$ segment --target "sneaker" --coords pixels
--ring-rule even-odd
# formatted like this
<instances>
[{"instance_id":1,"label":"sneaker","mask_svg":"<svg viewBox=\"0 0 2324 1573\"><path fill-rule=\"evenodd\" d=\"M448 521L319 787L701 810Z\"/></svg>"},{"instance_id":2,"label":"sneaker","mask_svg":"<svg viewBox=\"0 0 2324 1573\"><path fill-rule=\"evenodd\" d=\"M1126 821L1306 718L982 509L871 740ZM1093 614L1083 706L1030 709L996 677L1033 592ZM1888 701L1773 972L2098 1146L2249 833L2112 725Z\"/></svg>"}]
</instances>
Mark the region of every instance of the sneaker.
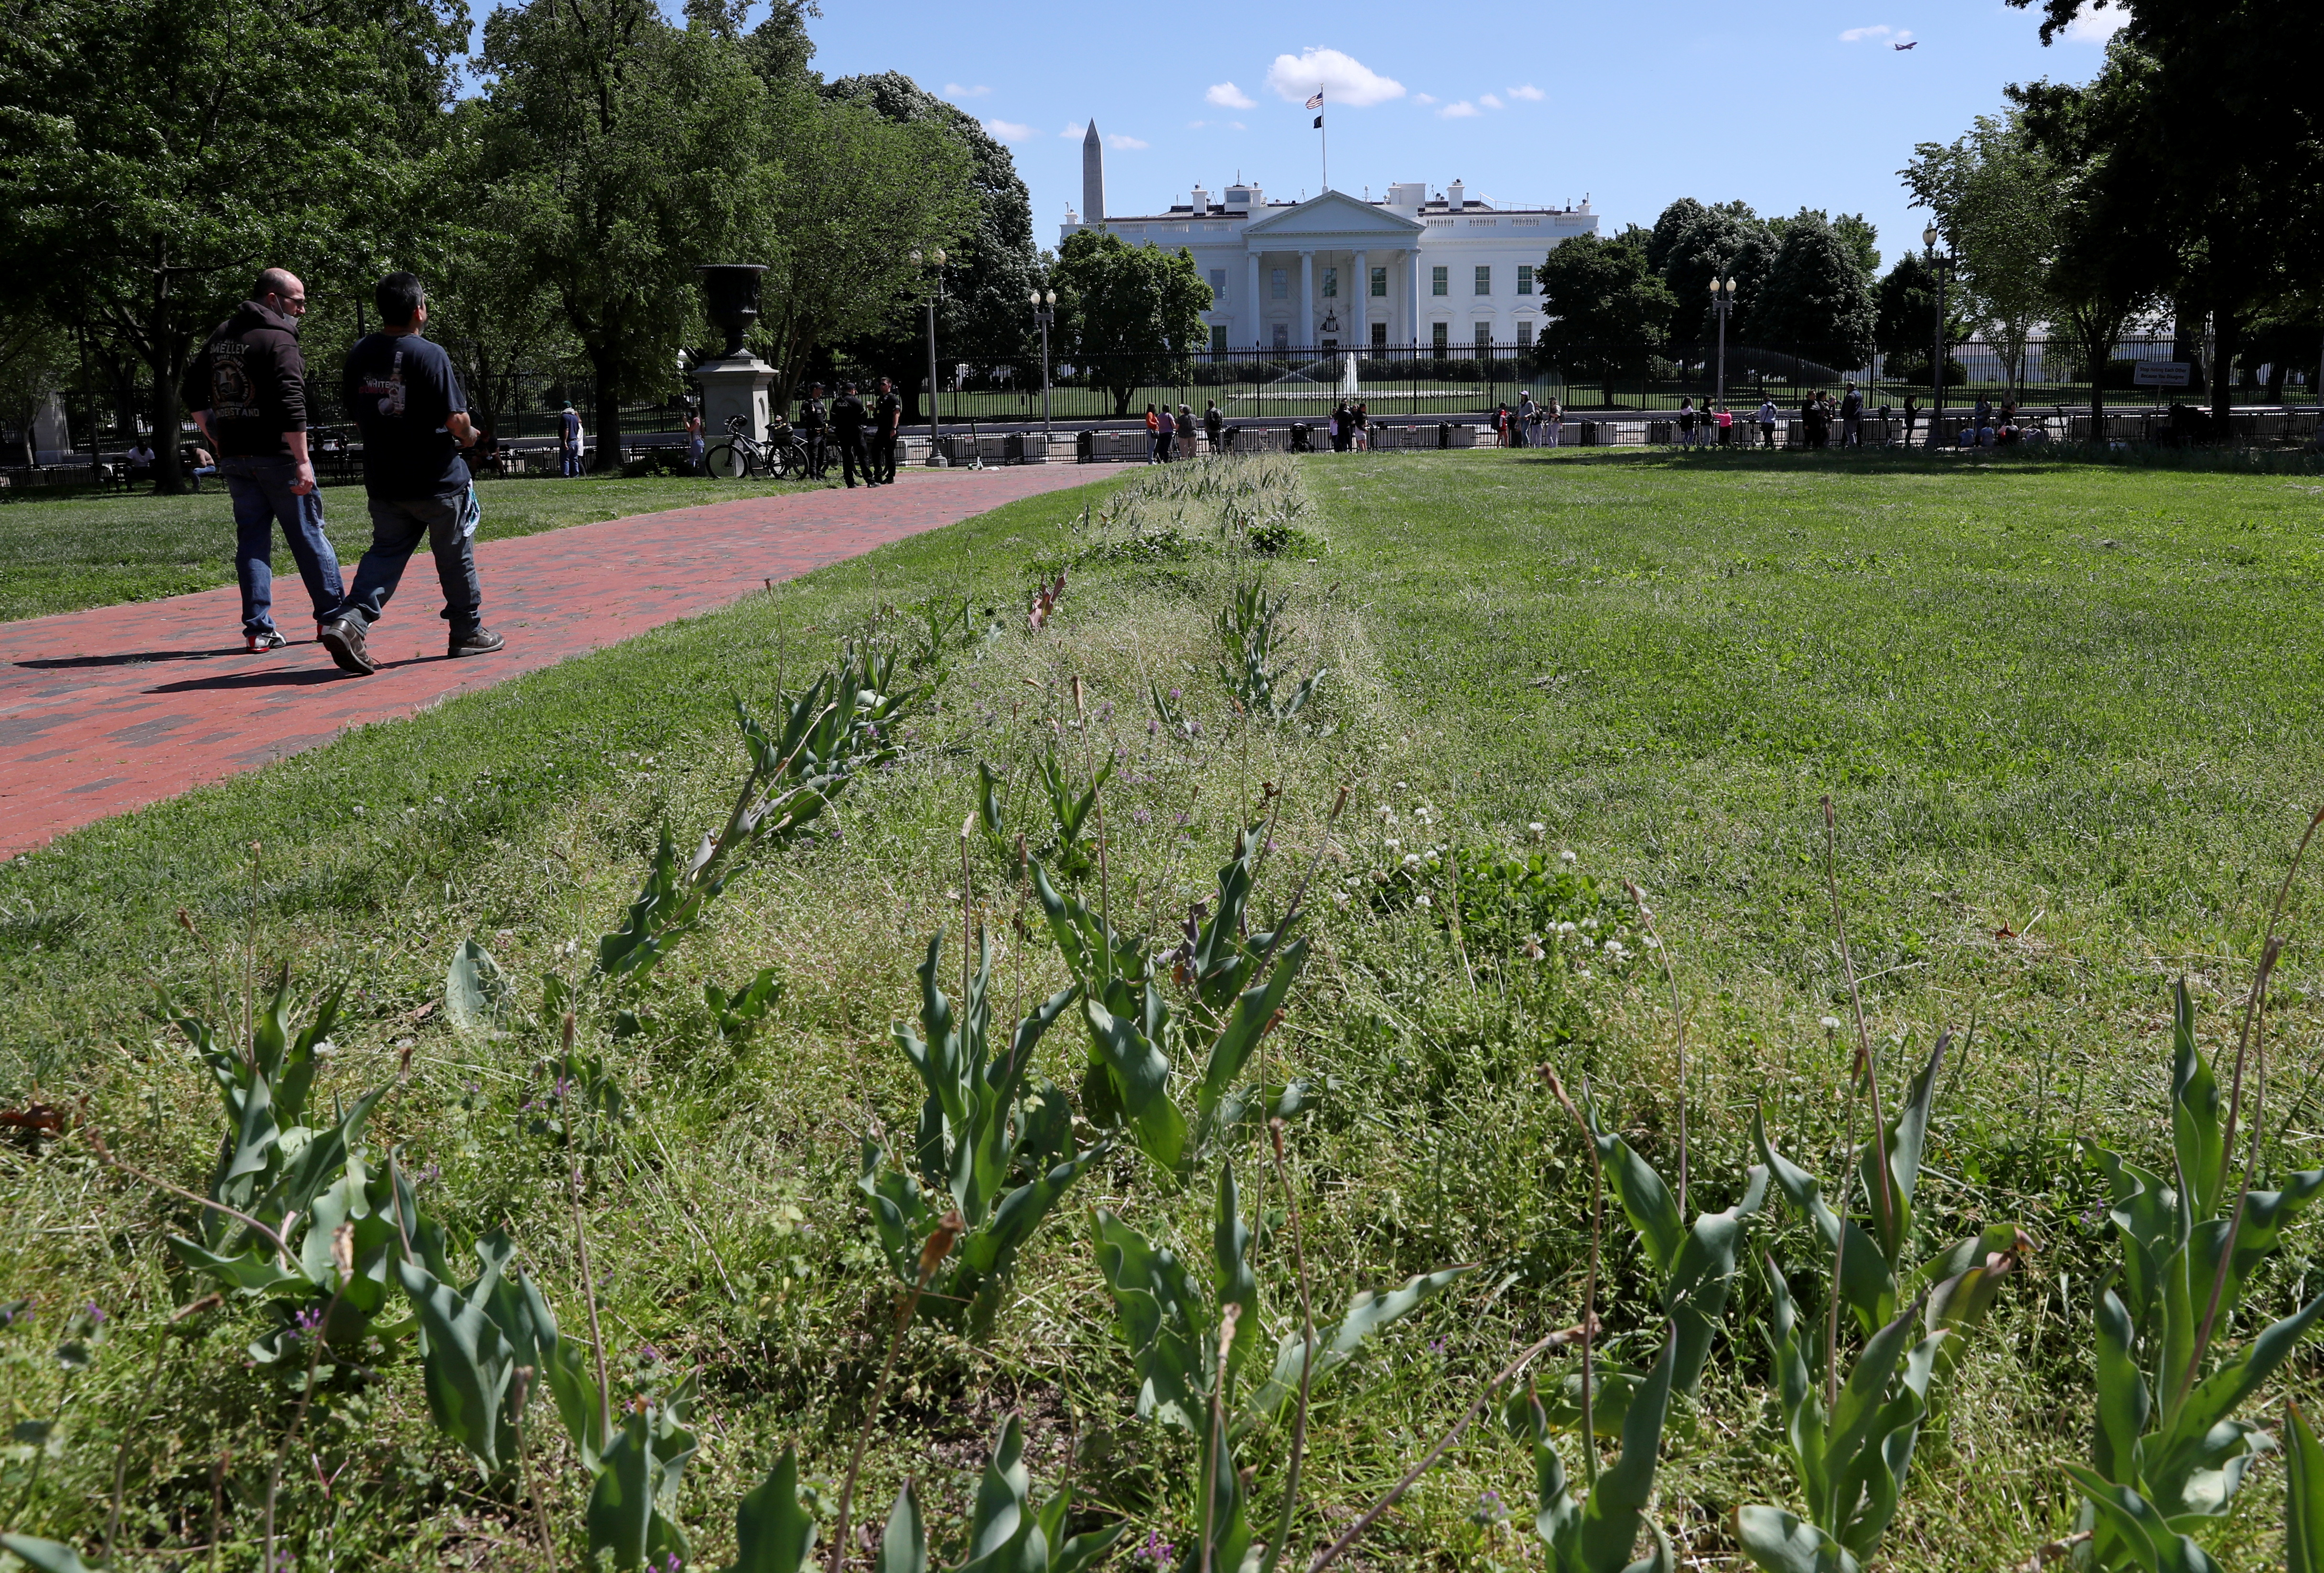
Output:
<instances>
[{"instance_id":1,"label":"sneaker","mask_svg":"<svg viewBox=\"0 0 2324 1573\"><path fill-rule=\"evenodd\" d=\"M456 633L452 636L447 652L449 657L456 657L486 654L501 651L505 645L505 637L480 625L464 634Z\"/></svg>"},{"instance_id":2,"label":"sneaker","mask_svg":"<svg viewBox=\"0 0 2324 1573\"><path fill-rule=\"evenodd\" d=\"M355 675L370 675L377 670L375 662L368 655L366 646L367 625L360 616L347 614L323 625L318 634L318 641L341 670Z\"/></svg>"},{"instance_id":3,"label":"sneaker","mask_svg":"<svg viewBox=\"0 0 2324 1573\"><path fill-rule=\"evenodd\" d=\"M276 629L269 628L264 631L245 634L245 652L262 653L283 647L287 642Z\"/></svg>"}]
</instances>

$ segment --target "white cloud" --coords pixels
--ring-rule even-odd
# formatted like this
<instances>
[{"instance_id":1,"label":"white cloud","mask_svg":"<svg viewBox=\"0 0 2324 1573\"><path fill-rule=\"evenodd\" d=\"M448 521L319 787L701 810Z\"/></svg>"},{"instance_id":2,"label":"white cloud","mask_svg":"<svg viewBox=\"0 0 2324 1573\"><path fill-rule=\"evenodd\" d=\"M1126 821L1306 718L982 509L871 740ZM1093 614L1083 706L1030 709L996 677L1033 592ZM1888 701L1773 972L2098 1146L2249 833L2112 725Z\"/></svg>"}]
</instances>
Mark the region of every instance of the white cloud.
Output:
<instances>
[{"instance_id":1,"label":"white cloud","mask_svg":"<svg viewBox=\"0 0 2324 1573\"><path fill-rule=\"evenodd\" d=\"M1136 151L1148 149L1150 145L1148 142L1123 134L1109 134L1105 139L1109 146L1117 151Z\"/></svg>"},{"instance_id":2,"label":"white cloud","mask_svg":"<svg viewBox=\"0 0 2324 1573\"><path fill-rule=\"evenodd\" d=\"M1402 84L1377 73L1340 51L1309 46L1300 56L1278 55L1269 68L1266 85L1286 101L1302 104L1321 88L1329 105L1362 107L1401 97L1406 92Z\"/></svg>"},{"instance_id":3,"label":"white cloud","mask_svg":"<svg viewBox=\"0 0 2324 1573\"><path fill-rule=\"evenodd\" d=\"M975 97L990 95L991 89L987 85L964 86L954 83L946 83L942 89L942 96L950 98Z\"/></svg>"},{"instance_id":4,"label":"white cloud","mask_svg":"<svg viewBox=\"0 0 2324 1573\"><path fill-rule=\"evenodd\" d=\"M2118 3L2104 10L2082 10L2064 30L2062 36L2070 42L2105 44L2130 21L2129 15L2122 5Z\"/></svg>"},{"instance_id":5,"label":"white cloud","mask_svg":"<svg viewBox=\"0 0 2324 1573\"><path fill-rule=\"evenodd\" d=\"M1508 88L1509 97L1516 99L1530 101L1542 101L1546 95L1536 86L1528 85Z\"/></svg>"},{"instance_id":6,"label":"white cloud","mask_svg":"<svg viewBox=\"0 0 2324 1573\"><path fill-rule=\"evenodd\" d=\"M993 138L1005 143L1014 143L1031 141L1038 134L1033 126L996 118L982 122L982 128Z\"/></svg>"},{"instance_id":7,"label":"white cloud","mask_svg":"<svg viewBox=\"0 0 2324 1573\"><path fill-rule=\"evenodd\" d=\"M1231 121L1225 123L1228 128L1238 132L1241 132L1247 129L1245 124L1238 121Z\"/></svg>"},{"instance_id":8,"label":"white cloud","mask_svg":"<svg viewBox=\"0 0 2324 1573\"><path fill-rule=\"evenodd\" d=\"M1885 24L1849 28L1839 34L1840 42L1849 43L1884 40L1893 37L1901 40L1910 34L1898 32Z\"/></svg>"},{"instance_id":9,"label":"white cloud","mask_svg":"<svg viewBox=\"0 0 2324 1573\"><path fill-rule=\"evenodd\" d=\"M1235 109L1249 109L1256 106L1255 102L1231 80L1210 86L1205 92L1205 101L1219 106Z\"/></svg>"},{"instance_id":10,"label":"white cloud","mask_svg":"<svg viewBox=\"0 0 2324 1573\"><path fill-rule=\"evenodd\" d=\"M1086 125L1068 125L1058 134L1061 138L1078 142L1084 139L1087 133Z\"/></svg>"},{"instance_id":11,"label":"white cloud","mask_svg":"<svg viewBox=\"0 0 2324 1573\"><path fill-rule=\"evenodd\" d=\"M1447 105L1438 112L1442 118L1466 118L1478 116L1481 112L1473 105L1464 99Z\"/></svg>"},{"instance_id":12,"label":"white cloud","mask_svg":"<svg viewBox=\"0 0 2324 1573\"><path fill-rule=\"evenodd\" d=\"M1501 99L1493 94L1489 93L1482 96L1479 101L1484 107L1499 110L1504 106Z\"/></svg>"},{"instance_id":13,"label":"white cloud","mask_svg":"<svg viewBox=\"0 0 2324 1573\"><path fill-rule=\"evenodd\" d=\"M1414 103L1423 106L1429 106L1439 102L1434 96L1424 92L1414 96Z\"/></svg>"}]
</instances>

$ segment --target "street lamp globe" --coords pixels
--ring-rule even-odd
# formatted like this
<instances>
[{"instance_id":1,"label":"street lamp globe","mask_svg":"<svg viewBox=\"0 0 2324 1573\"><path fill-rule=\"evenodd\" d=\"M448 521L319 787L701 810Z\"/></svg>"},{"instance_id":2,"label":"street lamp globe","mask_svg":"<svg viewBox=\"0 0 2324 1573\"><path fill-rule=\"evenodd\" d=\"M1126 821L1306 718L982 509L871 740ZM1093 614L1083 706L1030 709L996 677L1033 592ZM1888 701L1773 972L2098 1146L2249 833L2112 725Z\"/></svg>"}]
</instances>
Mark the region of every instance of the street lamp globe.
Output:
<instances>
[{"instance_id":1,"label":"street lamp globe","mask_svg":"<svg viewBox=\"0 0 2324 1573\"><path fill-rule=\"evenodd\" d=\"M1922 237L1925 247L1933 252L1939 238L1939 234L1936 227L1932 224L1923 227Z\"/></svg>"},{"instance_id":2,"label":"street lamp globe","mask_svg":"<svg viewBox=\"0 0 2324 1573\"><path fill-rule=\"evenodd\" d=\"M1047 306L1053 308L1056 301L1056 295L1053 289L1044 292L1044 303Z\"/></svg>"},{"instance_id":3,"label":"street lamp globe","mask_svg":"<svg viewBox=\"0 0 2324 1573\"><path fill-rule=\"evenodd\" d=\"M936 248L931 254L931 258L934 264L940 267L945 264L946 258L946 253L941 248Z\"/></svg>"},{"instance_id":4,"label":"street lamp globe","mask_svg":"<svg viewBox=\"0 0 2324 1573\"><path fill-rule=\"evenodd\" d=\"M923 263L923 254L916 248L908 252L908 259L911 264L917 267Z\"/></svg>"}]
</instances>

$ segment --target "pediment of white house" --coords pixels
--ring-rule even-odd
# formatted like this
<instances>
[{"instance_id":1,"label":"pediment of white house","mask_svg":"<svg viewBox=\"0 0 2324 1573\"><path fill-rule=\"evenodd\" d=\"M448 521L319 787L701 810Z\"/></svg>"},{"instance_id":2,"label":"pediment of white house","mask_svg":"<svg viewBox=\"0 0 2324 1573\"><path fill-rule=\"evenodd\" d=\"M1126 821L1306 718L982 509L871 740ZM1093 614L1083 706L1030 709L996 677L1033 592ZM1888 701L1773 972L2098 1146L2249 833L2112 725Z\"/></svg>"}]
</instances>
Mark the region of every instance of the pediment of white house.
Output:
<instances>
[{"instance_id":1,"label":"pediment of white house","mask_svg":"<svg viewBox=\"0 0 2324 1573\"><path fill-rule=\"evenodd\" d=\"M1358 246L1369 242L1410 245L1425 229L1423 224L1340 192L1329 191L1246 225L1241 236L1256 250L1288 249L1322 245Z\"/></svg>"}]
</instances>

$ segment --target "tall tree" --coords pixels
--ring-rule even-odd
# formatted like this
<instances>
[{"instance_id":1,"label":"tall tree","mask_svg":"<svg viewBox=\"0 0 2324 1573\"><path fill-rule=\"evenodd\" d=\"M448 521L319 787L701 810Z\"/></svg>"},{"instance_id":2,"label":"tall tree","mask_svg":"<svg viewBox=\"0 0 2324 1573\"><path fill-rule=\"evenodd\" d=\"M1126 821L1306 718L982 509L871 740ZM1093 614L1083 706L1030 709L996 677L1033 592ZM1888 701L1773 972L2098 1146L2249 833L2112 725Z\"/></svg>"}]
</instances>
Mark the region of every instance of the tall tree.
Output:
<instances>
[{"instance_id":1,"label":"tall tree","mask_svg":"<svg viewBox=\"0 0 2324 1573\"><path fill-rule=\"evenodd\" d=\"M1150 243L1136 248L1111 233L1084 230L1065 238L1052 275L1059 299L1056 310L1059 354L1083 366L1114 396L1116 417L1127 415L1133 393L1140 386L1171 379L1202 342L1204 329L1200 314L1211 299L1186 249L1167 254Z\"/></svg>"},{"instance_id":2,"label":"tall tree","mask_svg":"<svg viewBox=\"0 0 2324 1573\"><path fill-rule=\"evenodd\" d=\"M1911 163L1900 172L1917 204L1932 209L1938 229L1953 250L1968 306L1983 334L2000 352L2013 396L2023 381L2025 348L2034 328L2052 316L2057 305L2050 288L2061 241L2059 220L2067 172L2026 130L2019 113L2004 116L1978 116L1969 134L1949 144L1920 143Z\"/></svg>"},{"instance_id":3,"label":"tall tree","mask_svg":"<svg viewBox=\"0 0 2324 1573\"><path fill-rule=\"evenodd\" d=\"M956 143L970 161L966 191L973 198L973 221L948 251L959 254L947 266L947 291L936 326L946 355L986 362L1012 360L1026 354L1031 322L1027 299L1038 273L1028 193L1009 149L986 132L974 117L927 92L906 75L890 72L839 79L824 90L834 100L864 105L892 123L932 125ZM852 353L908 389L918 386L915 369L925 365L925 345L908 311L851 343Z\"/></svg>"},{"instance_id":4,"label":"tall tree","mask_svg":"<svg viewBox=\"0 0 2324 1573\"><path fill-rule=\"evenodd\" d=\"M466 8L456 0L320 0L288 9L251 0L16 0L0 33L0 294L81 325L132 354L150 381L162 489L179 488L180 384L194 345L244 296L260 268L283 264L316 282L352 275L383 211L394 211L406 187L410 152L432 134L449 91L451 63L466 35Z\"/></svg>"},{"instance_id":5,"label":"tall tree","mask_svg":"<svg viewBox=\"0 0 2324 1573\"><path fill-rule=\"evenodd\" d=\"M487 21L479 66L487 79L481 164L487 183L484 218L510 239L518 267L549 291L594 374L600 468L619 467L622 403L666 394L678 385L677 353L701 314L694 265L736 259L722 254L748 232L748 217L769 200L774 172L767 160L766 89L739 45L710 23L675 28L650 0L533 0L495 11Z\"/></svg>"},{"instance_id":6,"label":"tall tree","mask_svg":"<svg viewBox=\"0 0 2324 1573\"><path fill-rule=\"evenodd\" d=\"M1919 358L1923 349L1934 351L1939 330L1936 318L1938 297L1935 274L1923 254L1907 250L1880 282L1875 292L1875 333L1877 350L1882 356L1885 376L1905 382L1927 379L1930 364ZM1972 331L1959 291L1949 287L1944 297L1943 343L1948 349L1968 340ZM1948 356L1947 384L1967 375Z\"/></svg>"},{"instance_id":7,"label":"tall tree","mask_svg":"<svg viewBox=\"0 0 2324 1573\"><path fill-rule=\"evenodd\" d=\"M1664 347L1674 302L1670 288L1648 268L1649 233L1635 227L1613 237L1582 234L1553 247L1536 274L1546 320L1536 344L1536 356L1544 364L1563 368L1570 380L1600 382L1607 408L1614 406L1616 378L1625 374L1642 373L1648 357Z\"/></svg>"},{"instance_id":8,"label":"tall tree","mask_svg":"<svg viewBox=\"0 0 2324 1573\"><path fill-rule=\"evenodd\" d=\"M2306 8L2273 0L2114 0L2127 19L2097 81L2085 88L2043 82L2011 90L2036 120L2080 106L2114 150L2100 171L2121 204L2144 199L2172 240L2173 289L2182 317L2208 312L2215 345L2211 391L2214 413L2224 418L2232 402L2231 369L2243 349L2247 325L2289 294L2315 286L2321 259L2316 238L2324 224L2324 109L2316 85L2324 76L2324 32ZM2041 0L2043 41L2047 44L2097 0ZM2009 0L2023 9L2037 0Z\"/></svg>"},{"instance_id":9,"label":"tall tree","mask_svg":"<svg viewBox=\"0 0 2324 1573\"><path fill-rule=\"evenodd\" d=\"M1803 212L1784 222L1777 254L1746 330L1750 341L1768 348L1789 352L1840 371L1864 366L1872 354L1876 310L1859 250L1819 213Z\"/></svg>"},{"instance_id":10,"label":"tall tree","mask_svg":"<svg viewBox=\"0 0 2324 1573\"><path fill-rule=\"evenodd\" d=\"M890 121L859 100L825 98L801 80L773 87L767 109L783 151L771 200L756 217L770 267L762 286L762 319L752 341L779 373L774 397L785 412L816 353L835 345L884 332L910 319L935 282L931 271L911 259L958 248L976 217L969 155L957 140L931 120ZM918 383L907 374L924 357L889 371L908 390Z\"/></svg>"},{"instance_id":11,"label":"tall tree","mask_svg":"<svg viewBox=\"0 0 2324 1573\"><path fill-rule=\"evenodd\" d=\"M1646 245L1648 266L1668 285L1674 302L1668 331L1674 344L1709 339L1717 332L1711 313L1709 284L1714 276L1735 279L1738 287L1729 336L1754 310L1777 249L1774 233L1748 205L1738 200L1719 205L1707 205L1683 198L1665 209Z\"/></svg>"},{"instance_id":12,"label":"tall tree","mask_svg":"<svg viewBox=\"0 0 2324 1573\"><path fill-rule=\"evenodd\" d=\"M73 347L69 333L37 309L0 312L0 422L20 434L20 462L29 467L39 462L33 438L33 426L50 401L65 384L73 365Z\"/></svg>"}]
</instances>

